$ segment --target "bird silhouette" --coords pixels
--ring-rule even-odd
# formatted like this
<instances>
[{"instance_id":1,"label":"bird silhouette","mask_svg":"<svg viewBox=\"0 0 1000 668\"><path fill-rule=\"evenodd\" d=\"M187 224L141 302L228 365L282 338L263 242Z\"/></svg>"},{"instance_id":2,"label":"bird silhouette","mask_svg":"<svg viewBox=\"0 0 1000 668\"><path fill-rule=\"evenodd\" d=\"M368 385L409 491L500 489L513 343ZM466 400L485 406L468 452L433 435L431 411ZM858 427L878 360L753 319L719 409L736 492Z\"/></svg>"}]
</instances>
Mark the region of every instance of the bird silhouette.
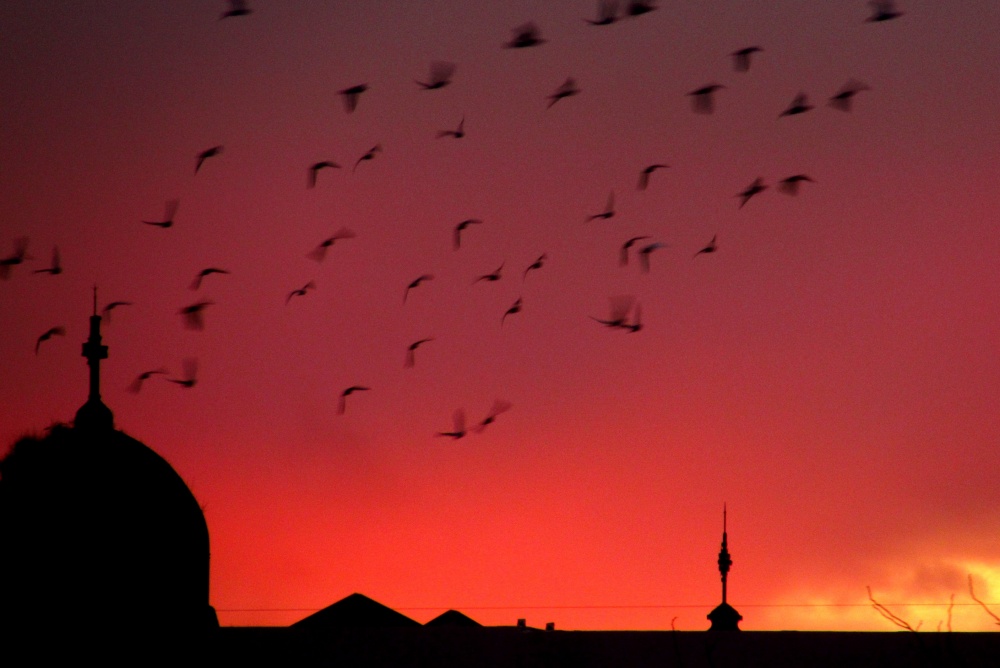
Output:
<instances>
[{"instance_id":1,"label":"bird silhouette","mask_svg":"<svg viewBox=\"0 0 1000 668\"><path fill-rule=\"evenodd\" d=\"M185 358L182 362L184 373L184 378L168 378L167 381L177 384L186 389L192 388L196 385L197 379L198 361L194 358Z\"/></svg>"},{"instance_id":2,"label":"bird silhouette","mask_svg":"<svg viewBox=\"0 0 1000 668\"><path fill-rule=\"evenodd\" d=\"M761 47L755 46L750 46L734 51L730 55L733 59L733 66L735 71L740 72L747 72L750 67L752 54L764 51Z\"/></svg>"},{"instance_id":3,"label":"bird silhouette","mask_svg":"<svg viewBox=\"0 0 1000 668\"><path fill-rule=\"evenodd\" d=\"M600 213L591 215L586 218L585 222L589 222L598 219L602 219L606 220L611 218L615 215L614 206L614 193L612 190L608 197L604 211Z\"/></svg>"},{"instance_id":4,"label":"bird silhouette","mask_svg":"<svg viewBox=\"0 0 1000 668\"><path fill-rule=\"evenodd\" d=\"M852 108L853 99L856 94L862 91L866 91L871 90L866 84L852 79L847 82L838 92L831 96L828 102L829 106L844 112L850 112Z\"/></svg>"},{"instance_id":5,"label":"bird silhouette","mask_svg":"<svg viewBox=\"0 0 1000 668\"><path fill-rule=\"evenodd\" d=\"M215 304L210 301L200 301L179 309L178 314L182 315L184 320L184 326L188 329L199 331L204 330L204 320L203 311L207 306Z\"/></svg>"},{"instance_id":6,"label":"bird silhouette","mask_svg":"<svg viewBox=\"0 0 1000 668\"><path fill-rule=\"evenodd\" d=\"M331 161L321 161L315 163L309 167L308 174L308 188L315 188L317 180L317 174L321 169L326 168L336 169L341 167L338 163Z\"/></svg>"},{"instance_id":7,"label":"bird silhouette","mask_svg":"<svg viewBox=\"0 0 1000 668\"><path fill-rule=\"evenodd\" d=\"M479 219L466 219L457 224L454 230L454 234L453 238L454 242L454 249L456 250L460 249L461 243L461 232L470 225L483 223L483 221Z\"/></svg>"},{"instance_id":8,"label":"bird silhouette","mask_svg":"<svg viewBox=\"0 0 1000 668\"><path fill-rule=\"evenodd\" d=\"M307 254L307 258L320 262L325 259L328 249L339 240L343 240L355 238L356 234L350 229L343 227L338 230L334 235L324 240L318 244L316 248L311 251Z\"/></svg>"},{"instance_id":9,"label":"bird silhouette","mask_svg":"<svg viewBox=\"0 0 1000 668\"><path fill-rule=\"evenodd\" d=\"M793 100L786 109L779 114L779 118L789 116L801 114L813 109L813 105L808 104L807 94L800 92Z\"/></svg>"},{"instance_id":10,"label":"bird silhouette","mask_svg":"<svg viewBox=\"0 0 1000 668\"><path fill-rule=\"evenodd\" d=\"M363 386L354 385L347 388L342 392L339 398L337 413L340 415L344 415L346 408L346 397L358 391L369 391L371 388Z\"/></svg>"},{"instance_id":11,"label":"bird silhouette","mask_svg":"<svg viewBox=\"0 0 1000 668\"><path fill-rule=\"evenodd\" d=\"M610 328L623 328L627 320L628 316L635 302L635 297L631 295L622 295L609 298L611 306L609 319L605 320L590 316L593 320Z\"/></svg>"},{"instance_id":12,"label":"bird silhouette","mask_svg":"<svg viewBox=\"0 0 1000 668\"><path fill-rule=\"evenodd\" d=\"M628 6L626 12L628 16L639 16L652 11L658 8L654 3L649 0L632 0Z\"/></svg>"},{"instance_id":13,"label":"bird silhouette","mask_svg":"<svg viewBox=\"0 0 1000 668\"><path fill-rule=\"evenodd\" d=\"M111 316L111 312L117 307L132 305L132 303L127 301L113 301L104 306L101 312L103 320L110 324Z\"/></svg>"},{"instance_id":14,"label":"bird silhouette","mask_svg":"<svg viewBox=\"0 0 1000 668\"><path fill-rule=\"evenodd\" d=\"M340 90L338 93L343 96L344 103L347 113L353 112L357 107L358 101L361 94L369 89L368 85L363 83Z\"/></svg>"},{"instance_id":15,"label":"bird silhouette","mask_svg":"<svg viewBox=\"0 0 1000 668\"><path fill-rule=\"evenodd\" d=\"M620 266L628 266L629 250L633 245L639 241L652 238L648 236L637 236L629 239L621 246L619 261Z\"/></svg>"},{"instance_id":16,"label":"bird silhouette","mask_svg":"<svg viewBox=\"0 0 1000 668\"><path fill-rule=\"evenodd\" d=\"M51 328L37 338L35 349L35 355L38 354L41 343L48 340L53 336L57 335L60 336L64 336L66 332L65 328L61 326L57 326Z\"/></svg>"},{"instance_id":17,"label":"bird silhouette","mask_svg":"<svg viewBox=\"0 0 1000 668\"><path fill-rule=\"evenodd\" d=\"M653 172L659 169L669 168L669 165L663 164L653 164L641 170L638 183L638 190L643 191L648 187L650 176Z\"/></svg>"},{"instance_id":18,"label":"bird silhouette","mask_svg":"<svg viewBox=\"0 0 1000 668\"><path fill-rule=\"evenodd\" d=\"M560 85L556 92L548 96L549 103L546 108L550 108L561 99L579 94L580 90L576 85L575 81L572 77L568 77L563 84Z\"/></svg>"},{"instance_id":19,"label":"bird silhouette","mask_svg":"<svg viewBox=\"0 0 1000 668\"><path fill-rule=\"evenodd\" d=\"M640 262L643 272L648 273L650 270L650 261L649 257L651 253L660 248L667 247L667 244L660 242L656 242L645 246L639 251Z\"/></svg>"},{"instance_id":20,"label":"bird silhouette","mask_svg":"<svg viewBox=\"0 0 1000 668\"><path fill-rule=\"evenodd\" d=\"M410 290L419 286L422 282L433 279L434 275L429 274L425 274L418 277L409 283L406 288L404 292L403 301L404 305L406 303L408 294Z\"/></svg>"},{"instance_id":21,"label":"bird silhouette","mask_svg":"<svg viewBox=\"0 0 1000 668\"><path fill-rule=\"evenodd\" d=\"M457 139L461 139L465 136L464 125L464 115L455 130L439 130L436 136L438 138L449 137L453 137Z\"/></svg>"},{"instance_id":22,"label":"bird silhouette","mask_svg":"<svg viewBox=\"0 0 1000 668\"><path fill-rule=\"evenodd\" d=\"M717 235L713 235L711 241L704 247L700 250L695 253L693 257L696 257L701 254L706 254L713 253L717 251Z\"/></svg>"},{"instance_id":23,"label":"bird silhouette","mask_svg":"<svg viewBox=\"0 0 1000 668\"><path fill-rule=\"evenodd\" d=\"M226 270L218 268L211 267L202 270L197 274L190 286L190 290L198 290L201 285L202 279L211 274L230 274L230 272Z\"/></svg>"},{"instance_id":24,"label":"bird silhouette","mask_svg":"<svg viewBox=\"0 0 1000 668\"><path fill-rule=\"evenodd\" d=\"M415 363L415 350L423 344L435 340L432 338L425 338L414 342L408 346L404 366L406 368L412 368Z\"/></svg>"},{"instance_id":25,"label":"bird silhouette","mask_svg":"<svg viewBox=\"0 0 1000 668\"><path fill-rule=\"evenodd\" d=\"M622 327L624 329L629 333L635 333L639 331L644 327L641 318L641 305L637 303L634 310L634 317L631 323L627 321L623 322Z\"/></svg>"},{"instance_id":26,"label":"bird silhouette","mask_svg":"<svg viewBox=\"0 0 1000 668\"><path fill-rule=\"evenodd\" d=\"M501 327L502 327L507 316L510 315L520 313L522 309L522 299L523 298L519 297L510 308L507 309L502 317L501 322Z\"/></svg>"},{"instance_id":27,"label":"bird silhouette","mask_svg":"<svg viewBox=\"0 0 1000 668\"><path fill-rule=\"evenodd\" d=\"M494 272L482 275L477 278L474 282L474 284L480 281L484 280L490 282L494 282L500 280L501 276L501 271L505 263L502 263Z\"/></svg>"},{"instance_id":28,"label":"bird silhouette","mask_svg":"<svg viewBox=\"0 0 1000 668\"><path fill-rule=\"evenodd\" d=\"M779 183L779 191L785 194L794 196L798 194L800 183L804 182L815 183L815 181L805 174L796 174L783 179Z\"/></svg>"},{"instance_id":29,"label":"bird silhouette","mask_svg":"<svg viewBox=\"0 0 1000 668\"><path fill-rule=\"evenodd\" d=\"M205 161L209 158L219 155L223 150L223 145L218 145L205 150L198 154L196 163L195 174L197 174Z\"/></svg>"},{"instance_id":30,"label":"bird silhouette","mask_svg":"<svg viewBox=\"0 0 1000 668\"><path fill-rule=\"evenodd\" d=\"M895 2L892 0L873 0L868 3L872 8L872 14L867 18L865 22L882 22L900 17L903 13L895 9Z\"/></svg>"},{"instance_id":31,"label":"bird silhouette","mask_svg":"<svg viewBox=\"0 0 1000 668\"><path fill-rule=\"evenodd\" d=\"M764 184L762 178L758 177L754 182L743 191L735 196L742 198L738 208L741 208L754 196L767 189L769 187Z\"/></svg>"},{"instance_id":32,"label":"bird silhouette","mask_svg":"<svg viewBox=\"0 0 1000 668\"><path fill-rule=\"evenodd\" d=\"M149 221L143 220L143 223L154 226L160 227L165 229L173 226L175 216L179 206L179 200L174 199L166 201L164 219L161 221Z\"/></svg>"},{"instance_id":33,"label":"bird silhouette","mask_svg":"<svg viewBox=\"0 0 1000 668\"><path fill-rule=\"evenodd\" d=\"M301 288L292 291L287 295L286 300L286 307L293 297L298 296L305 296L310 289L315 289L315 283L312 281L310 281Z\"/></svg>"},{"instance_id":34,"label":"bird silhouette","mask_svg":"<svg viewBox=\"0 0 1000 668\"><path fill-rule=\"evenodd\" d=\"M352 171L352 172L356 171L357 167L363 162L373 160L376 156L376 155L382 151L382 147L381 144L376 144L357 160Z\"/></svg>"},{"instance_id":35,"label":"bird silhouette","mask_svg":"<svg viewBox=\"0 0 1000 668\"><path fill-rule=\"evenodd\" d=\"M35 270L33 273L48 273L54 276L61 274L63 270L60 259L59 247L55 246L53 248L51 266L47 268Z\"/></svg>"},{"instance_id":36,"label":"bird silhouette","mask_svg":"<svg viewBox=\"0 0 1000 668\"><path fill-rule=\"evenodd\" d=\"M526 279L527 274L532 270L541 269L547 259L547 254L543 253L530 265L524 270L522 281Z\"/></svg>"},{"instance_id":37,"label":"bird silhouette","mask_svg":"<svg viewBox=\"0 0 1000 668\"><path fill-rule=\"evenodd\" d=\"M451 83L451 79L456 69L456 64L449 62L436 61L431 63L429 80L426 82L417 81L416 83L424 90L430 90L439 89Z\"/></svg>"},{"instance_id":38,"label":"bird silhouette","mask_svg":"<svg viewBox=\"0 0 1000 668\"><path fill-rule=\"evenodd\" d=\"M446 436L458 440L466 435L466 418L464 409L460 408L455 410L453 417L454 430L450 432L438 432L436 436Z\"/></svg>"},{"instance_id":39,"label":"bird silhouette","mask_svg":"<svg viewBox=\"0 0 1000 668\"><path fill-rule=\"evenodd\" d=\"M594 20L584 18L584 21L591 25L598 26L610 25L618 20L618 0L598 0L597 11L597 18Z\"/></svg>"},{"instance_id":40,"label":"bird silhouette","mask_svg":"<svg viewBox=\"0 0 1000 668\"><path fill-rule=\"evenodd\" d=\"M166 369L162 368L143 372L137 376L135 380L128 386L128 391L135 394L139 392L144 381L155 375L161 374L165 375L169 373Z\"/></svg>"},{"instance_id":41,"label":"bird silhouette","mask_svg":"<svg viewBox=\"0 0 1000 668\"><path fill-rule=\"evenodd\" d=\"M249 15L253 11L247 8L245 0L229 0L230 9L221 15L220 20L231 17L236 17Z\"/></svg>"},{"instance_id":42,"label":"bird silhouette","mask_svg":"<svg viewBox=\"0 0 1000 668\"><path fill-rule=\"evenodd\" d=\"M496 399L486 417L477 424L473 429L475 432L480 433L489 425L495 422L497 417L512 408L512 403L501 399Z\"/></svg>"},{"instance_id":43,"label":"bird silhouette","mask_svg":"<svg viewBox=\"0 0 1000 668\"><path fill-rule=\"evenodd\" d=\"M540 37L538 27L531 21L511 30L515 34L510 41L504 44L504 48L525 48L542 44L546 41Z\"/></svg>"},{"instance_id":44,"label":"bird silhouette","mask_svg":"<svg viewBox=\"0 0 1000 668\"><path fill-rule=\"evenodd\" d=\"M9 277L12 267L22 264L25 260L30 258L27 254L27 249L29 241L28 237L22 237L14 240L14 250L13 254L0 260L0 279L6 280Z\"/></svg>"},{"instance_id":45,"label":"bird silhouette","mask_svg":"<svg viewBox=\"0 0 1000 668\"><path fill-rule=\"evenodd\" d=\"M725 88L723 85L713 83L687 93L692 99L692 108L695 113L704 114L708 115L713 113L715 108L714 97L716 91Z\"/></svg>"}]
</instances>

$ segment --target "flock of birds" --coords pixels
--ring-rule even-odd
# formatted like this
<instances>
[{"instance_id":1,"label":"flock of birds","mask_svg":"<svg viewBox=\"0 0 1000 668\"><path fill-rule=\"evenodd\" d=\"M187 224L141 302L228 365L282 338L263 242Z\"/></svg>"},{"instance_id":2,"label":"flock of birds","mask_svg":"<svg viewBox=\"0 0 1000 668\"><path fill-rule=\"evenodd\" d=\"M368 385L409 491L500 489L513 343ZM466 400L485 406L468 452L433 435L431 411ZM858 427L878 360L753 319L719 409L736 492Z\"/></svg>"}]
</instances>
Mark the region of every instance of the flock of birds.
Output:
<instances>
[{"instance_id":1,"label":"flock of birds","mask_svg":"<svg viewBox=\"0 0 1000 668\"><path fill-rule=\"evenodd\" d=\"M633 295L613 296L607 318L589 317L604 327L633 334L643 329L641 306ZM596 18L583 20L591 26L607 26L623 19L640 17L659 8L650 0L629 0L621 12L619 0L599 0ZM619 265L627 266L634 251L643 272L650 272L652 253L668 245L645 234L627 239L619 248ZM497 399L485 417L468 429L463 408L453 413L453 427L436 435L456 439L484 429L512 407L507 400ZM137 394L145 382L158 375L186 389L196 386L198 363L193 357L183 360L183 375L174 378L165 367L139 373L128 389ZM535 23L527 23L514 29L510 40L502 44L505 49L525 49L547 43ZM421 90L438 90L451 84L457 66L448 62L432 62L427 80L415 80ZM850 113L856 94L870 90L866 84L852 79L827 99L828 107ZM716 96L725 86L715 82L690 91L693 113L713 114ZM214 302L202 298L177 310L184 327L195 331L205 328L205 312ZM28 253L28 238L17 238L12 253L0 259L0 279L7 280L17 266L33 259ZM334 245L357 237L353 230L343 227L317 245L306 257L318 263L323 262ZM903 16L891 0L873 0L867 22L884 22ZM733 70L739 73L749 72L754 56L765 49L754 44L731 52ZM369 84L361 83L338 90L347 113L355 112ZM547 98L547 109L582 92L571 76ZM777 182L778 191L790 196L797 195L803 183L816 183L807 174L793 174ZM779 115L778 119L803 114L815 109L805 93L799 93ZM167 230L173 226L180 200L168 200L161 220L142 220L145 225ZM742 208L769 187L760 176L734 196L739 199L738 208ZM321 171L342 169L336 161L324 160L308 165L306 188L316 188ZM485 222L479 218L459 221L453 229L453 249L460 251L464 234ZM231 274L226 268L206 267L197 273L188 287L198 292L207 278ZM216 145L197 153L193 172L198 175L209 161L223 154L224 146ZM603 210L585 217L584 222L605 221L615 217L615 193L610 191ZM654 172L670 168L668 164L654 163L639 171L637 190L647 190ZM244 0L230 0L228 9L219 20L248 16L253 12ZM35 274L57 276L63 273L59 248L54 247L49 266L33 270ZM406 285L401 296L404 306L411 292L436 277L432 273L420 274ZM436 340L431 336L414 341L405 351L404 367L413 368L418 347ZM340 393L337 412L344 415L348 396L371 390L369 386L351 385ZM313 280L286 293L285 307L294 300L305 297L317 286ZM53 326L36 338L35 355L47 340L67 334L64 326ZM377 158L383 149L378 143L354 161L352 171ZM492 271L478 276L472 283L500 281L504 276L505 262ZM437 138L464 139L464 116L455 129L439 130ZM521 272L522 283L530 272L542 269L549 256L544 252ZM500 326L523 309L521 296L499 317ZM717 252L717 234L693 254L693 258ZM129 301L112 301L101 309L102 318L109 320L114 309L131 305Z\"/></svg>"}]
</instances>

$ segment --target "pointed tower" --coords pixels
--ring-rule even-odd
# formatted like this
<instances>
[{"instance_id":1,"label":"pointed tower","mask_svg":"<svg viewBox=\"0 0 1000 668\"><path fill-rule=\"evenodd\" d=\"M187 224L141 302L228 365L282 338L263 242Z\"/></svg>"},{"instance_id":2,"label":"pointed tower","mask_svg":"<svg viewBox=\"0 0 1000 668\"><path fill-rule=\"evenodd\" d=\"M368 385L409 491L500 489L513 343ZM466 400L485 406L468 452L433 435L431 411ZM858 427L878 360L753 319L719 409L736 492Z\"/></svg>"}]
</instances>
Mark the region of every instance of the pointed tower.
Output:
<instances>
[{"instance_id":1,"label":"pointed tower","mask_svg":"<svg viewBox=\"0 0 1000 668\"><path fill-rule=\"evenodd\" d=\"M89 368L89 395L85 404L77 411L74 421L74 427L81 430L93 432L110 431L114 428L113 414L109 408L102 402L100 394L100 361L108 357L108 347L102 344L100 328L101 318L97 313L97 290L96 285L93 290L93 311L90 320L90 328L89 337L82 347L82 356L86 358Z\"/></svg>"},{"instance_id":2,"label":"pointed tower","mask_svg":"<svg viewBox=\"0 0 1000 668\"><path fill-rule=\"evenodd\" d=\"M707 617L711 622L710 631L739 631L738 623L742 620L742 616L727 602L727 577L732 563L727 544L726 507L724 503L724 523L721 548L718 559L718 565L721 576L722 588L722 603L711 611Z\"/></svg>"}]
</instances>

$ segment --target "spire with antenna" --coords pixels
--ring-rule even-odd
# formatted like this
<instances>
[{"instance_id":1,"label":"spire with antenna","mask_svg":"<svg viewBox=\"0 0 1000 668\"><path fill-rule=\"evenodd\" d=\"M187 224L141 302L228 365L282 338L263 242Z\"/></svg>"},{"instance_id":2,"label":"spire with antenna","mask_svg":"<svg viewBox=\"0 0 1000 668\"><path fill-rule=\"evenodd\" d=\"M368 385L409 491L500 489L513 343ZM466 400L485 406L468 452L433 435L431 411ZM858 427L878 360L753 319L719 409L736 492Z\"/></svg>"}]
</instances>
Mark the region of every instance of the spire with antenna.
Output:
<instances>
[{"instance_id":1,"label":"spire with antenna","mask_svg":"<svg viewBox=\"0 0 1000 668\"><path fill-rule=\"evenodd\" d=\"M717 561L722 583L722 603L709 613L708 618L712 623L709 630L739 630L738 624L743 618L727 601L727 587L728 573L733 563L728 550L727 523L727 508L724 502L723 517L723 530L721 547Z\"/></svg>"},{"instance_id":2,"label":"spire with antenna","mask_svg":"<svg viewBox=\"0 0 1000 668\"><path fill-rule=\"evenodd\" d=\"M108 347L102 344L100 329L101 318L97 313L97 285L93 289L93 309L90 318L90 328L89 337L82 347L82 354L87 360L90 372L89 377L89 393L87 401L77 412L74 422L76 428L96 431L113 428L113 415L109 408L101 401L100 390L100 360L108 358Z\"/></svg>"}]
</instances>

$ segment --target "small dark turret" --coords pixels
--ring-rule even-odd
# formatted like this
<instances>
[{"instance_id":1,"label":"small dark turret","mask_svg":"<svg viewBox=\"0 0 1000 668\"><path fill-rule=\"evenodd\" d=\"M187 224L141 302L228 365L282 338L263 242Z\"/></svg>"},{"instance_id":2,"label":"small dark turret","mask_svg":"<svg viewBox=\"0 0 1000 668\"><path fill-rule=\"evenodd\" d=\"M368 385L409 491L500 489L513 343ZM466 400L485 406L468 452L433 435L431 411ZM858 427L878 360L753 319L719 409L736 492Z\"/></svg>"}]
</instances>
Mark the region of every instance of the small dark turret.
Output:
<instances>
[{"instance_id":1,"label":"small dark turret","mask_svg":"<svg viewBox=\"0 0 1000 668\"><path fill-rule=\"evenodd\" d=\"M97 313L97 290L95 285L93 300L93 312L90 318L90 331L88 340L82 345L82 356L87 359L90 371L89 378L89 394L86 403L77 411L74 421L74 425L77 429L93 432L111 431L114 427L113 414L109 408L102 402L100 394L100 360L108 358L108 347L102 344L100 329L101 318Z\"/></svg>"},{"instance_id":2,"label":"small dark turret","mask_svg":"<svg viewBox=\"0 0 1000 668\"><path fill-rule=\"evenodd\" d=\"M728 551L726 524L726 508L724 503L724 527L721 548L718 559L718 565L721 576L722 588L722 603L710 612L707 617L711 622L710 631L739 631L738 623L742 620L742 616L727 602L727 576L733 562Z\"/></svg>"}]
</instances>

